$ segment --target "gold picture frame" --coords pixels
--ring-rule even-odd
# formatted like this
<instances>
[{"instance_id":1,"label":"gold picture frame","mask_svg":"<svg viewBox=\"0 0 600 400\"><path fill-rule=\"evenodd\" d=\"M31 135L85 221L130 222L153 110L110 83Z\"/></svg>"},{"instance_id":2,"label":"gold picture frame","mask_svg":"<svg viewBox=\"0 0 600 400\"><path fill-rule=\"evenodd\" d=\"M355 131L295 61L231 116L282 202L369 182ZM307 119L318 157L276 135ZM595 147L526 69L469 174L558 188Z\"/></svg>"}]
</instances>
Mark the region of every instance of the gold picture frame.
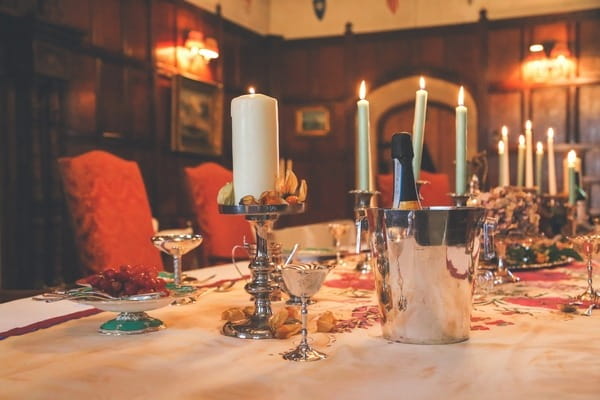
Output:
<instances>
[{"instance_id":1,"label":"gold picture frame","mask_svg":"<svg viewBox=\"0 0 600 400\"><path fill-rule=\"evenodd\" d=\"M199 81L180 75L174 75L172 85L172 121L171 150L181 152L205 155L222 155L222 127L223 105L223 93L221 85Z\"/></svg>"},{"instance_id":2,"label":"gold picture frame","mask_svg":"<svg viewBox=\"0 0 600 400\"><path fill-rule=\"evenodd\" d=\"M328 134L330 130L330 112L328 108L323 106L312 106L310 107L303 107L296 110L295 127L296 125L296 134L304 136L324 136Z\"/></svg>"}]
</instances>

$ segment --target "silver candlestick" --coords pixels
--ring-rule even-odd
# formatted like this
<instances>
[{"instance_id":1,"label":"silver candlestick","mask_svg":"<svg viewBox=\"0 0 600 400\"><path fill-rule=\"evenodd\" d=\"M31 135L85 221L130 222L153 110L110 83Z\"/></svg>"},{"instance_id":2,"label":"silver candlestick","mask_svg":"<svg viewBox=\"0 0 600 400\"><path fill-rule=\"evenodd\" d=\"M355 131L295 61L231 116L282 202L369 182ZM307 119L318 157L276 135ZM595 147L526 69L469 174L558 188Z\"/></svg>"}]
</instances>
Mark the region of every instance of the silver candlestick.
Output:
<instances>
[{"instance_id":1,"label":"silver candlestick","mask_svg":"<svg viewBox=\"0 0 600 400\"><path fill-rule=\"evenodd\" d=\"M271 295L279 287L271 278L275 266L268 254L268 233L272 228L274 222L283 214L295 214L304 212L304 204L282 205L219 205L220 214L244 215L256 231L256 252L254 258L250 262L249 267L252 277L251 281L245 285L245 290L251 295L254 300L255 307L253 315L247 320L239 322L227 322L222 329L223 335L246 339L272 339L274 335L268 323L272 314L271 305Z\"/></svg>"},{"instance_id":2,"label":"silver candlestick","mask_svg":"<svg viewBox=\"0 0 600 400\"><path fill-rule=\"evenodd\" d=\"M362 239L363 231L368 231L367 210L370 206L371 199L374 195L378 195L379 191L353 190L348 193L354 196L354 209L355 215L356 237L355 253L361 256L362 248L361 249ZM356 269L363 273L369 273L372 269L370 253L367 253L364 258L357 263Z\"/></svg>"}]
</instances>

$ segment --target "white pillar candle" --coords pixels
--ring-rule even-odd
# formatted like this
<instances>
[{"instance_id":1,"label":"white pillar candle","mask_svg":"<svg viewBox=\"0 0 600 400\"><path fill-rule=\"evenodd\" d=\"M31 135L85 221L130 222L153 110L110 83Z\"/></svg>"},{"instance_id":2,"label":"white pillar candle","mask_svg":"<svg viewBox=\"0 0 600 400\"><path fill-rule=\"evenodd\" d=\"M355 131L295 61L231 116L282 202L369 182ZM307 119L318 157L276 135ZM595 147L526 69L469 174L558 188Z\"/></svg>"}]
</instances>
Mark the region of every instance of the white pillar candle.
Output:
<instances>
[{"instance_id":1,"label":"white pillar candle","mask_svg":"<svg viewBox=\"0 0 600 400\"><path fill-rule=\"evenodd\" d=\"M498 149L499 171L499 186L501 187L506 186L506 179L504 175L504 162L505 146L504 141L500 140L498 143Z\"/></svg>"},{"instance_id":2,"label":"white pillar candle","mask_svg":"<svg viewBox=\"0 0 600 400\"><path fill-rule=\"evenodd\" d=\"M424 139L424 131L426 116L427 98L428 94L425 88L425 81L423 77L420 77L420 89L416 91L415 109L414 113L413 130L413 148L414 152L413 165L413 169L415 180L419 180L422 158L422 151Z\"/></svg>"},{"instance_id":3,"label":"white pillar candle","mask_svg":"<svg viewBox=\"0 0 600 400\"><path fill-rule=\"evenodd\" d=\"M371 160L370 151L370 135L369 112L369 102L365 100L366 92L366 88L365 81L362 81L359 90L359 99L357 103L357 124L356 147L356 189L367 191L371 189L370 174L371 176L370 165Z\"/></svg>"},{"instance_id":4,"label":"white pillar candle","mask_svg":"<svg viewBox=\"0 0 600 400\"><path fill-rule=\"evenodd\" d=\"M540 194L542 193L542 175L543 155L544 153L543 146L542 142L538 141L536 147L536 179L535 183L537 187L537 193Z\"/></svg>"},{"instance_id":5,"label":"white pillar candle","mask_svg":"<svg viewBox=\"0 0 600 400\"><path fill-rule=\"evenodd\" d=\"M464 89L461 85L458 96L458 105L456 108L456 172L455 193L462 196L466 191L466 155L467 133L467 109L464 105Z\"/></svg>"},{"instance_id":6,"label":"white pillar candle","mask_svg":"<svg viewBox=\"0 0 600 400\"><path fill-rule=\"evenodd\" d=\"M547 142L548 164L548 191L550 195L556 195L557 191L555 156L554 147L554 132L553 128L549 128L547 135Z\"/></svg>"},{"instance_id":7,"label":"white pillar candle","mask_svg":"<svg viewBox=\"0 0 600 400\"><path fill-rule=\"evenodd\" d=\"M526 145L525 150L526 151L525 158L525 187L530 188L534 187L533 166L533 147L532 128L532 124L530 120L526 121L525 130Z\"/></svg>"},{"instance_id":8,"label":"white pillar candle","mask_svg":"<svg viewBox=\"0 0 600 400\"><path fill-rule=\"evenodd\" d=\"M568 180L568 194L569 204L574 205L576 201L576 185L575 181L576 161L577 157L575 152L576 151L572 150L568 152L567 158Z\"/></svg>"},{"instance_id":9,"label":"white pillar candle","mask_svg":"<svg viewBox=\"0 0 600 400\"><path fill-rule=\"evenodd\" d=\"M517 186L521 187L523 186L524 176L525 153L525 139L524 135L519 135L518 153L517 164Z\"/></svg>"},{"instance_id":10,"label":"white pillar candle","mask_svg":"<svg viewBox=\"0 0 600 400\"><path fill-rule=\"evenodd\" d=\"M501 130L502 136L502 140L504 144L504 148L505 150L504 154L502 158L502 165L503 173L505 181L505 186L510 186L510 166L509 168L510 162L509 160L510 154L509 142L508 137L508 128L504 125Z\"/></svg>"},{"instance_id":11,"label":"white pillar candle","mask_svg":"<svg viewBox=\"0 0 600 400\"><path fill-rule=\"evenodd\" d=\"M278 136L278 112L276 99L260 94L251 93L234 98L231 103L232 131L233 183L236 202L237 204L243 196L251 195L258 199L263 192L275 190L275 181L278 174L279 147Z\"/></svg>"}]
</instances>

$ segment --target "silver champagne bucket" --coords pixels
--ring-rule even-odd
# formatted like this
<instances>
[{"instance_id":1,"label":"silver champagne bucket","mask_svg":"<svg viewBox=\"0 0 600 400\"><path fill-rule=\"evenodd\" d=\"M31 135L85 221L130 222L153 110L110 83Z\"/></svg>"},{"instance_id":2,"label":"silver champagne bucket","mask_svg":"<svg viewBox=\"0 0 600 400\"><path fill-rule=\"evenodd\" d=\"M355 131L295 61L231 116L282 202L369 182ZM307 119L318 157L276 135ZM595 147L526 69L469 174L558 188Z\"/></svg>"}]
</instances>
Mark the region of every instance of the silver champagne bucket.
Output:
<instances>
[{"instance_id":1,"label":"silver champagne bucket","mask_svg":"<svg viewBox=\"0 0 600 400\"><path fill-rule=\"evenodd\" d=\"M433 207L426 209L410 211L406 210L374 208L368 210L368 218L371 250L375 263L375 279L382 320L383 337L398 342L421 344L443 344L463 341L469 338L474 276L478 265L481 229L483 225L485 209L477 207Z\"/></svg>"}]
</instances>

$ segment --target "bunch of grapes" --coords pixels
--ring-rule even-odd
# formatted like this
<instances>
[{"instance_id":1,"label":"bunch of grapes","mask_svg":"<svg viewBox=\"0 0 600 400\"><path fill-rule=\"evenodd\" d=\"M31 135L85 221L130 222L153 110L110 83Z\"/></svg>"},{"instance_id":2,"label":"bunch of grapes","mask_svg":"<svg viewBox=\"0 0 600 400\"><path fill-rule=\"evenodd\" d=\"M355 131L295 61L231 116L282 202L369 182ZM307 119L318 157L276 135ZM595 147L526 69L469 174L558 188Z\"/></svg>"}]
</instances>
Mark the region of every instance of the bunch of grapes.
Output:
<instances>
[{"instance_id":1,"label":"bunch of grapes","mask_svg":"<svg viewBox=\"0 0 600 400\"><path fill-rule=\"evenodd\" d=\"M110 268L89 277L84 280L94 288L115 297L129 296L139 294L158 292L162 292L167 293L166 282L157 276L158 272L155 268L151 267L138 265L139 266L122 265L117 268Z\"/></svg>"}]
</instances>

